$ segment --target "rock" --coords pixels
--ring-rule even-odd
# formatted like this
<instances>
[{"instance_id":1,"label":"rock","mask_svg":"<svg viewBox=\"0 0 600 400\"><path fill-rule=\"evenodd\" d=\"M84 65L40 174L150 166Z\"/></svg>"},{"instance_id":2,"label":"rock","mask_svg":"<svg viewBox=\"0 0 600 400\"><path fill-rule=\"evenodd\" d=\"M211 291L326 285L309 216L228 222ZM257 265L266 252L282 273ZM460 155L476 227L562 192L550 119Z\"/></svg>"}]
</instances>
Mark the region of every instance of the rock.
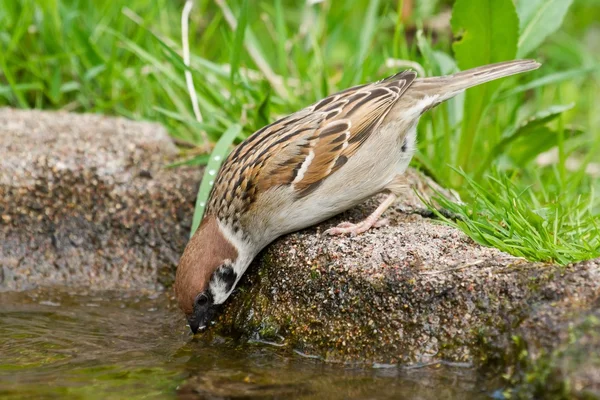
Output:
<instances>
[{"instance_id":1,"label":"rock","mask_svg":"<svg viewBox=\"0 0 600 400\"><path fill-rule=\"evenodd\" d=\"M485 351L500 356L500 365L509 367L504 371L513 387L512 391L519 398L570 398L600 399L600 258L576 264L559 271L546 283L533 281L535 294L530 298L528 307L523 307L524 315L504 337L498 337L495 342L490 342ZM507 347L513 350L506 354Z\"/></svg>"},{"instance_id":2,"label":"rock","mask_svg":"<svg viewBox=\"0 0 600 400\"><path fill-rule=\"evenodd\" d=\"M355 221L366 216L377 204L372 201L320 226L281 238L265 250L250 268L214 328L217 333L269 341L304 354L333 362L371 364L448 362L477 366L479 370L496 371L495 376L507 375L513 392L539 398L562 394L567 398L591 393L600 396L600 342L599 338L600 260L588 261L565 267L529 262L494 249L479 246L461 232L422 216L427 214L411 196L408 205L401 203L390 213L391 225L356 237L326 237L321 232L344 219Z\"/></svg>"},{"instance_id":3,"label":"rock","mask_svg":"<svg viewBox=\"0 0 600 400\"><path fill-rule=\"evenodd\" d=\"M216 334L274 342L282 348L329 361L377 365L445 362L506 377L506 391L515 398L600 398L600 258L563 267L527 261L475 243L457 229L437 223L412 189L388 214L391 224L357 237L327 237L321 232L343 220L359 221L376 206L377 198L319 226L280 238L257 257L206 339ZM176 263L187 241L199 175L197 169L167 169L163 168L178 152L163 129L156 125L98 116L0 109L0 290L21 290L36 286L61 285L99 289L164 287L171 283ZM407 172L407 182L427 198L442 189L413 169ZM206 382L197 381L193 388L208 391Z\"/></svg>"},{"instance_id":4,"label":"rock","mask_svg":"<svg viewBox=\"0 0 600 400\"><path fill-rule=\"evenodd\" d=\"M194 198L199 180L199 171L190 169L165 169L166 163L177 155L177 150L165 130L159 125L93 115L14 110L5 108L0 110L0 244L0 290L20 290L40 285L86 286L97 289L154 287L171 282L180 254L188 238Z\"/></svg>"}]
</instances>

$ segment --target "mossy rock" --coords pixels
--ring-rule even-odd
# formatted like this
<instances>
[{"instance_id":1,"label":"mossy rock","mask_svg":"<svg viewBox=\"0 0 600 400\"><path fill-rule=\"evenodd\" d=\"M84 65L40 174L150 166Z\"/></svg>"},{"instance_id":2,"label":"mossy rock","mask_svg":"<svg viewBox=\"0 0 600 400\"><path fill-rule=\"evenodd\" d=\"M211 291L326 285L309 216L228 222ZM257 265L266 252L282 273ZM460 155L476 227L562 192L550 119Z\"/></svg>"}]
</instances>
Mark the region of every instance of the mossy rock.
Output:
<instances>
[{"instance_id":1,"label":"mossy rock","mask_svg":"<svg viewBox=\"0 0 600 400\"><path fill-rule=\"evenodd\" d=\"M321 232L346 218L354 222L366 216L376 205L376 198L320 226L280 238L258 256L208 335L217 334L277 342L281 347L332 362L401 364L453 361L505 378L505 394L514 398L600 398L600 373L598 328L600 299L600 259L563 267L529 262L494 249L479 246L458 230L437 223L412 189L406 195L388 214L392 224L356 237L328 237ZM199 171L187 168L172 170L163 168L178 153L164 129L156 125L91 115L0 109L0 290L21 290L36 286L58 285L99 289L164 287L171 283L177 261L187 241L195 195L199 182ZM427 199L442 189L414 170L407 171L407 183Z\"/></svg>"},{"instance_id":2,"label":"mossy rock","mask_svg":"<svg viewBox=\"0 0 600 400\"><path fill-rule=\"evenodd\" d=\"M325 229L345 219L355 221L365 216L376 204L375 200L317 227L283 237L267 248L252 265L213 328L214 332L231 336L275 341L283 347L328 361L370 365L374 363L424 363L447 361L474 366L477 370L505 377L506 395L541 398L597 396L600 380L595 357L583 358L577 355L600 352L600 345L591 332L600 295L600 259L567 266L533 263L475 243L459 231L431 220L422 205L400 202L390 214L392 225L355 237L329 237L322 234Z\"/></svg>"}]
</instances>

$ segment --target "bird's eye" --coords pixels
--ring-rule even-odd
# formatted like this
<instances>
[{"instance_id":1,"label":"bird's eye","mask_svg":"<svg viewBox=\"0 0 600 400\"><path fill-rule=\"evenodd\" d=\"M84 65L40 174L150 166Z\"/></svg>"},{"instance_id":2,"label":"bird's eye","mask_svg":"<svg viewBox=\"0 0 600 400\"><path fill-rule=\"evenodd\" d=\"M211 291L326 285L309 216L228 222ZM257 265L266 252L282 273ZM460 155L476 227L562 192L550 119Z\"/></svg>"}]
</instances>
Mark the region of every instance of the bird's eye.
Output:
<instances>
[{"instance_id":1,"label":"bird's eye","mask_svg":"<svg viewBox=\"0 0 600 400\"><path fill-rule=\"evenodd\" d=\"M209 300L207 295L203 293L202 293L198 295L195 302L196 306L200 307L205 306L208 302Z\"/></svg>"}]
</instances>

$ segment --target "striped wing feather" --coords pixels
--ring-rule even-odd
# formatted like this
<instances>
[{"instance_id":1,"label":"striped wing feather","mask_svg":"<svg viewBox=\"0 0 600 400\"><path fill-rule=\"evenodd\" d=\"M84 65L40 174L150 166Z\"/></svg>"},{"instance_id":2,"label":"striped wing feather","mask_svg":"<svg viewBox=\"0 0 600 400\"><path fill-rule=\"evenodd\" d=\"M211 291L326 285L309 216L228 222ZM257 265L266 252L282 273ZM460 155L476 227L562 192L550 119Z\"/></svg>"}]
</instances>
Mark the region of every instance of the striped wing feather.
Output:
<instances>
[{"instance_id":1,"label":"striped wing feather","mask_svg":"<svg viewBox=\"0 0 600 400\"><path fill-rule=\"evenodd\" d=\"M275 122L256 132L243 142L229 155L220 172L211 195L207 213L231 215L231 207L242 210L251 206L257 195L275 187L291 185L299 197L306 196L315 190L326 178L340 169L378 127L392 107L411 84L417 75L411 71L404 71L379 82L350 88L328 97L313 105Z\"/></svg>"},{"instance_id":2,"label":"striped wing feather","mask_svg":"<svg viewBox=\"0 0 600 400\"><path fill-rule=\"evenodd\" d=\"M304 157L303 162L295 176L292 183L299 196L305 196L313 191L329 176L339 170L370 136L374 132L390 110L415 77L413 72L404 72L381 82L331 96L313 106L313 112L321 112L326 116L311 138L311 146L300 147L298 151Z\"/></svg>"}]
</instances>

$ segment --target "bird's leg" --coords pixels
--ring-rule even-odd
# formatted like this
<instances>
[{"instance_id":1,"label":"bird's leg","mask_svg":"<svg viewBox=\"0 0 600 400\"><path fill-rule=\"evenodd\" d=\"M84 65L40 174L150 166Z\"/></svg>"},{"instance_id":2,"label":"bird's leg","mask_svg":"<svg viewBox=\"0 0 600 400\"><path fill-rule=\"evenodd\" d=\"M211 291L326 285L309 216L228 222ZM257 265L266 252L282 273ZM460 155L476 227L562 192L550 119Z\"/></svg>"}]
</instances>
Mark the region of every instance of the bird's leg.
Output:
<instances>
[{"instance_id":1,"label":"bird's leg","mask_svg":"<svg viewBox=\"0 0 600 400\"><path fill-rule=\"evenodd\" d=\"M380 204L375 211L362 221L356 224L348 222L344 222L333 228L328 229L323 233L333 235L347 234L356 235L363 233L373 227L379 227L387 225L389 221L386 219L380 219L381 215L394 203L397 198L397 194L390 193Z\"/></svg>"},{"instance_id":2,"label":"bird's leg","mask_svg":"<svg viewBox=\"0 0 600 400\"><path fill-rule=\"evenodd\" d=\"M353 235L357 235L365 232L371 228L377 228L387 225L389 222L387 218L380 219L381 216L395 201L410 185L403 174L397 174L384 189L390 192L386 198L381 202L375 211L362 221L356 224L348 222L344 222L333 228L326 230L325 233L331 235L337 235L349 233Z\"/></svg>"}]
</instances>

